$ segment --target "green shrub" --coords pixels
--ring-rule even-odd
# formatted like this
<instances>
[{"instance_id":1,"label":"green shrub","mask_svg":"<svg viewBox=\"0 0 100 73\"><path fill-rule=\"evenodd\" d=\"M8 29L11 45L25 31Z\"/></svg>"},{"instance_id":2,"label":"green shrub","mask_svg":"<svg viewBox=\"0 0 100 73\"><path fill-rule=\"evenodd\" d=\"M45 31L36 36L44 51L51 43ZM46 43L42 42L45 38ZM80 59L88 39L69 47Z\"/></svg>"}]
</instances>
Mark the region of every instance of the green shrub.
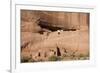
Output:
<instances>
[{"instance_id":1,"label":"green shrub","mask_svg":"<svg viewBox=\"0 0 100 73\"><path fill-rule=\"evenodd\" d=\"M57 61L58 60L56 56L51 56L50 58L49 56L49 61Z\"/></svg>"},{"instance_id":2,"label":"green shrub","mask_svg":"<svg viewBox=\"0 0 100 73\"><path fill-rule=\"evenodd\" d=\"M90 58L89 57L89 53L85 54L79 54L78 59L83 60Z\"/></svg>"},{"instance_id":3,"label":"green shrub","mask_svg":"<svg viewBox=\"0 0 100 73\"><path fill-rule=\"evenodd\" d=\"M21 57L21 62L29 62L30 58L31 57Z\"/></svg>"},{"instance_id":4,"label":"green shrub","mask_svg":"<svg viewBox=\"0 0 100 73\"><path fill-rule=\"evenodd\" d=\"M82 54L79 54L79 57L84 57L86 55Z\"/></svg>"},{"instance_id":5,"label":"green shrub","mask_svg":"<svg viewBox=\"0 0 100 73\"><path fill-rule=\"evenodd\" d=\"M33 59L29 59L28 62L37 62Z\"/></svg>"},{"instance_id":6,"label":"green shrub","mask_svg":"<svg viewBox=\"0 0 100 73\"><path fill-rule=\"evenodd\" d=\"M48 60L51 61L57 61L61 60L61 57L53 56L51 56L51 58L50 56Z\"/></svg>"}]
</instances>

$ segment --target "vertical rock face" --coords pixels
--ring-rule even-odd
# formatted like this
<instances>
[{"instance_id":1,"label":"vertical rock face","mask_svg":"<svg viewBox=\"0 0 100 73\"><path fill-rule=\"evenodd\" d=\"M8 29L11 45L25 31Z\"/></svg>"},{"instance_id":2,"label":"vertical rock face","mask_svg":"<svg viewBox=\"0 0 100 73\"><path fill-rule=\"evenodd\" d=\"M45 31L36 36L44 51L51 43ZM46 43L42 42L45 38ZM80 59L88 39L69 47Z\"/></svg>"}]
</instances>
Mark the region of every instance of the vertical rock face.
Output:
<instances>
[{"instance_id":1,"label":"vertical rock face","mask_svg":"<svg viewBox=\"0 0 100 73\"><path fill-rule=\"evenodd\" d=\"M78 13L72 12L66 12L68 13L64 12L41 12L40 17L42 18L40 20L49 23L44 25L46 25L56 27L61 27L63 30L63 28L68 29L79 29L81 25L82 26L86 25L90 22L88 20L89 14L87 13L80 13L76 12Z\"/></svg>"},{"instance_id":2,"label":"vertical rock face","mask_svg":"<svg viewBox=\"0 0 100 73\"><path fill-rule=\"evenodd\" d=\"M22 10L21 13L21 31L24 32L37 32L41 30L40 26L36 25L40 22L38 21L40 17L36 14L36 12L24 10Z\"/></svg>"},{"instance_id":3,"label":"vertical rock face","mask_svg":"<svg viewBox=\"0 0 100 73\"><path fill-rule=\"evenodd\" d=\"M53 30L54 27L54 29L58 28L67 30L68 29L80 29L81 26L87 26L89 23L89 14L87 13L70 12L59 12L45 11L39 11L25 10L21 10L21 17L22 23L21 21L22 26L21 24L22 28L22 31L26 31L24 30L28 31L28 30L32 32L37 32L41 30L41 26L40 28L39 24L43 26L49 28L50 26Z\"/></svg>"},{"instance_id":4,"label":"vertical rock face","mask_svg":"<svg viewBox=\"0 0 100 73\"><path fill-rule=\"evenodd\" d=\"M80 13L80 29L83 30L88 30L89 28L89 14L87 13L88 14L84 13Z\"/></svg>"},{"instance_id":5,"label":"vertical rock face","mask_svg":"<svg viewBox=\"0 0 100 73\"><path fill-rule=\"evenodd\" d=\"M37 20L38 19L39 19L38 15L36 11L28 10L21 10L21 20L29 22L32 22L33 20L33 22Z\"/></svg>"},{"instance_id":6,"label":"vertical rock face","mask_svg":"<svg viewBox=\"0 0 100 73\"><path fill-rule=\"evenodd\" d=\"M70 56L75 52L78 54L82 53L83 54L87 54L88 51L89 53L89 39L88 35L89 25L89 15L88 13L70 12L62 12L44 11L26 10L21 10L21 43L21 57L27 58L30 59L30 55L32 56L31 58L35 61L47 61L49 57L54 56L58 56L62 57L63 55L66 56ZM88 54L87 58L89 56ZM81 38L82 36L82 40Z\"/></svg>"}]
</instances>

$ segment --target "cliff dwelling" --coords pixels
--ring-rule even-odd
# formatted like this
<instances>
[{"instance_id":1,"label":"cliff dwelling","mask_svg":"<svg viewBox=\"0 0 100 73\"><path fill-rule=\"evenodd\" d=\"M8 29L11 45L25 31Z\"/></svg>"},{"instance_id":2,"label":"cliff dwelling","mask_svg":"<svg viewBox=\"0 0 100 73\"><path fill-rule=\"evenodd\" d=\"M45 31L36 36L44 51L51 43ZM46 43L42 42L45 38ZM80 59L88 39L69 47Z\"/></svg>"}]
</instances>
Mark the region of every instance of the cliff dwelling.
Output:
<instances>
[{"instance_id":1,"label":"cliff dwelling","mask_svg":"<svg viewBox=\"0 0 100 73\"><path fill-rule=\"evenodd\" d=\"M21 12L21 19L20 17L21 23L21 42L21 63L37 62L52 61L59 61L76 60L85 60L89 59L89 13L75 12L71 12L49 11L31 10L26 10L22 9Z\"/></svg>"}]
</instances>

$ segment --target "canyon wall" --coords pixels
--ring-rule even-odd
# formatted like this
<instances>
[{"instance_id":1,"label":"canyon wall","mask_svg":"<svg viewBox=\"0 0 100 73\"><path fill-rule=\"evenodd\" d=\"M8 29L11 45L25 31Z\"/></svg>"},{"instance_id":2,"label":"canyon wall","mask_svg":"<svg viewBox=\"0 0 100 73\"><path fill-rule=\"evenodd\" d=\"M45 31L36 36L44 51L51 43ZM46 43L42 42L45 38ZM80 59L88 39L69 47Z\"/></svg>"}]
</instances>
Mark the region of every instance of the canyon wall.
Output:
<instances>
[{"instance_id":1,"label":"canyon wall","mask_svg":"<svg viewBox=\"0 0 100 73\"><path fill-rule=\"evenodd\" d=\"M67 52L68 55L72 55L75 51L75 55L84 54L86 54L85 55L89 53L89 13L71 12L59 12L47 11L43 11L25 10L21 10L21 43L21 54L22 58L25 57L35 59L35 61L39 61L40 59L44 61L48 60L48 56L49 57L53 55L58 56L60 55L61 56L65 54ZM82 36L82 40L81 38Z\"/></svg>"}]
</instances>

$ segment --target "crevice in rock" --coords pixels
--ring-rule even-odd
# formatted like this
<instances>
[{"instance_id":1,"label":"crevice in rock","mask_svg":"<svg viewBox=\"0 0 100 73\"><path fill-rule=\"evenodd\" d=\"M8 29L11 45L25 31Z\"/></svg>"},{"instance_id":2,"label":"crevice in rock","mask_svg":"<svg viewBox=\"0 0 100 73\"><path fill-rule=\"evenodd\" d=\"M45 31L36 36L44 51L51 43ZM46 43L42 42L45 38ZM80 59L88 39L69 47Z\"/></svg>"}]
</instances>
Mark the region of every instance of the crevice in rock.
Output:
<instances>
[{"instance_id":1,"label":"crevice in rock","mask_svg":"<svg viewBox=\"0 0 100 73\"><path fill-rule=\"evenodd\" d=\"M60 48L57 46L56 50L57 48L57 56L61 56Z\"/></svg>"},{"instance_id":2,"label":"crevice in rock","mask_svg":"<svg viewBox=\"0 0 100 73\"><path fill-rule=\"evenodd\" d=\"M39 51L38 56L39 58L41 55Z\"/></svg>"},{"instance_id":3,"label":"crevice in rock","mask_svg":"<svg viewBox=\"0 0 100 73\"><path fill-rule=\"evenodd\" d=\"M21 51L22 49L22 48L26 48L29 44L29 42L25 43L25 44L21 46Z\"/></svg>"}]
</instances>

